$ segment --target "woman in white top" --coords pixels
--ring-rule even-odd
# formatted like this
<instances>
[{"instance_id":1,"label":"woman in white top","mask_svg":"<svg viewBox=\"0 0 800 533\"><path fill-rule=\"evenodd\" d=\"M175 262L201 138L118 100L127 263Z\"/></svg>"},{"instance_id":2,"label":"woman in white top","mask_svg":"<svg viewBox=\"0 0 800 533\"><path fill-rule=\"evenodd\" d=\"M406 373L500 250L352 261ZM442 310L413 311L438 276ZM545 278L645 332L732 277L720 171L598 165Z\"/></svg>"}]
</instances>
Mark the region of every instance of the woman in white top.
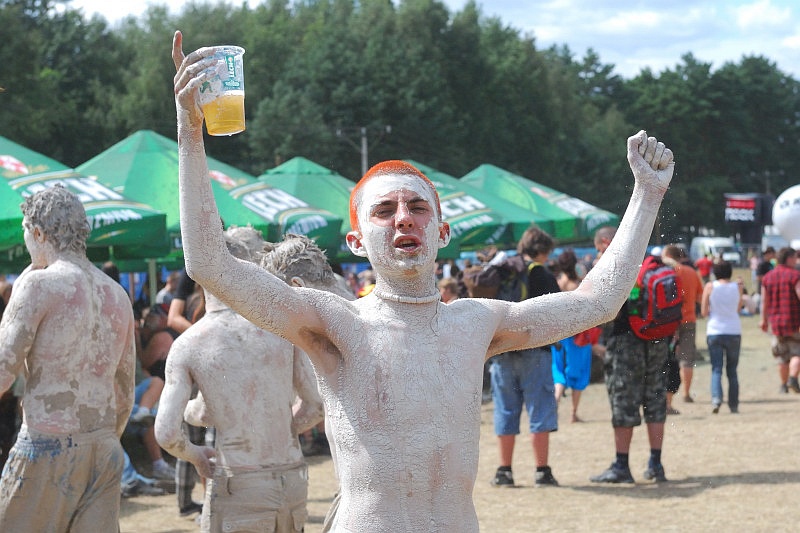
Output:
<instances>
[{"instance_id":1,"label":"woman in white top","mask_svg":"<svg viewBox=\"0 0 800 533\"><path fill-rule=\"evenodd\" d=\"M714 263L713 270L715 280L707 283L704 288L701 305L701 315L708 318L706 335L712 369L711 380L711 390L713 413L718 413L723 398L722 383L722 370L724 361L728 384L728 403L731 413L738 413L739 388L737 370L741 344L741 323L739 315L742 298L742 287L732 280L732 267L729 262Z\"/></svg>"}]
</instances>

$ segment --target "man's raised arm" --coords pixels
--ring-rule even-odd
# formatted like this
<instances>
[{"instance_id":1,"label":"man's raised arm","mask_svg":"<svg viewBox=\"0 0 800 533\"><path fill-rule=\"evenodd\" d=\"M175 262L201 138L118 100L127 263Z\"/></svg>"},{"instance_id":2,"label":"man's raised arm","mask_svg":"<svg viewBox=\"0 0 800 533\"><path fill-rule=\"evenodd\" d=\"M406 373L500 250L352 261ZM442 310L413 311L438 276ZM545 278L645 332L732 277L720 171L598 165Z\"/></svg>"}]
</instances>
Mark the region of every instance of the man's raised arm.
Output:
<instances>
[{"instance_id":1,"label":"man's raised arm","mask_svg":"<svg viewBox=\"0 0 800 533\"><path fill-rule=\"evenodd\" d=\"M635 179L632 196L613 241L576 290L531 299L511 306L493 345L500 353L521 342L527 345L542 345L556 341L612 319L617 314L630 292L643 259L662 199L668 188L674 171L673 153L654 137L648 137L643 130L627 139L627 158Z\"/></svg>"},{"instance_id":2,"label":"man's raised arm","mask_svg":"<svg viewBox=\"0 0 800 533\"><path fill-rule=\"evenodd\" d=\"M295 342L298 323L314 329L319 326L317 316L312 307L282 281L251 262L239 260L231 255L226 248L219 216L210 182L203 139L203 117L198 100L198 88L215 73L217 60L213 57L214 47L201 48L184 57L182 49L182 34L176 31L173 42L172 55L177 71L174 82L178 129L179 159L179 190L181 231L187 273L206 290L210 291L237 312L257 325Z\"/></svg>"}]
</instances>

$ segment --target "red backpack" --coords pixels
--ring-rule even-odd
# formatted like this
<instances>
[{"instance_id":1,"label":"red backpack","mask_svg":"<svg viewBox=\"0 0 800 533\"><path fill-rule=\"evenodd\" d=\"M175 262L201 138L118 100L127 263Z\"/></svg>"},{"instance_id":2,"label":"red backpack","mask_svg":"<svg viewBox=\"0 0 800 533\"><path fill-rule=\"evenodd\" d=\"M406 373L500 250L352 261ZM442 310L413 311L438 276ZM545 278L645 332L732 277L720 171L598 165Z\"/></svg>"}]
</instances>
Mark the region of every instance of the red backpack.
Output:
<instances>
[{"instance_id":1,"label":"red backpack","mask_svg":"<svg viewBox=\"0 0 800 533\"><path fill-rule=\"evenodd\" d=\"M643 262L636 281L627 302L629 323L634 334L644 340L657 340L673 335L680 324L682 316L681 309L683 298L680 280L675 269L663 263L659 257L649 256Z\"/></svg>"}]
</instances>

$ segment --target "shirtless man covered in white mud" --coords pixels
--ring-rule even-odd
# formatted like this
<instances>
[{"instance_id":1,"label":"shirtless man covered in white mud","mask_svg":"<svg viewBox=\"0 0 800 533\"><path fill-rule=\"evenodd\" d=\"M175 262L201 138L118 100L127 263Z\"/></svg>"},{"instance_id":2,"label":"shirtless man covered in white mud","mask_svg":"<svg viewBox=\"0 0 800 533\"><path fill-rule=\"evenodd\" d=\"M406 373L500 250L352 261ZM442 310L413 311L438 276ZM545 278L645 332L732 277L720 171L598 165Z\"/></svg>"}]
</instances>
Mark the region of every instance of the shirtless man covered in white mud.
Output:
<instances>
[{"instance_id":1,"label":"shirtless man covered in white mud","mask_svg":"<svg viewBox=\"0 0 800 533\"><path fill-rule=\"evenodd\" d=\"M194 464L201 476L208 478L201 522L201 531L241 531L258 525L262 530L289 533L301 530L306 520L307 470L297 435L323 419L323 405L317 390L315 375L306 355L287 341L256 326L233 311L210 293L206 293L206 311L205 316L178 338L171 348L166 367L167 380L156 421L156 437L167 451ZM290 235L279 244L269 245L262 264L291 285L312 287L323 290L337 290L338 285L322 251L307 237ZM234 256L258 263L265 243L258 232L251 228L231 228L226 233L228 248ZM216 449L192 444L180 428L185 413L188 423L216 427ZM193 383L199 387L198 399L189 402ZM300 400L292 414L295 393Z\"/></svg>"},{"instance_id":2,"label":"shirtless man covered in white mud","mask_svg":"<svg viewBox=\"0 0 800 533\"><path fill-rule=\"evenodd\" d=\"M135 345L133 308L125 290L86 258L86 240L90 229L83 206L76 196L59 186L35 193L22 204L24 237L32 263L18 278L0 326L0 391L5 391L22 371L27 381L22 401L24 420L0 482L0 532L58 531L117 531L121 476L125 458L119 440L127 422L134 400Z\"/></svg>"},{"instance_id":3,"label":"shirtless man covered in white mud","mask_svg":"<svg viewBox=\"0 0 800 533\"><path fill-rule=\"evenodd\" d=\"M181 33L177 32L173 43L180 168L181 225L187 269L199 283L256 324L293 342L309 355L317 373L338 466L341 499L332 530L342 532L478 531L478 521L471 497L477 470L483 363L493 354L548 344L614 318L632 287L663 196L673 174L672 152L642 131L627 140L628 159L636 181L632 197L613 244L577 289L515 303L485 299L462 299L442 305L435 285L436 253L449 242L449 226L443 222L435 187L414 168L397 160L377 165L364 176L351 194L351 226L347 241L352 253L369 259L376 274L376 287L368 296L352 302L318 290L292 287L252 264L237 260L226 251L206 165L198 89L215 72L214 48L203 48L183 57Z\"/></svg>"}]
</instances>

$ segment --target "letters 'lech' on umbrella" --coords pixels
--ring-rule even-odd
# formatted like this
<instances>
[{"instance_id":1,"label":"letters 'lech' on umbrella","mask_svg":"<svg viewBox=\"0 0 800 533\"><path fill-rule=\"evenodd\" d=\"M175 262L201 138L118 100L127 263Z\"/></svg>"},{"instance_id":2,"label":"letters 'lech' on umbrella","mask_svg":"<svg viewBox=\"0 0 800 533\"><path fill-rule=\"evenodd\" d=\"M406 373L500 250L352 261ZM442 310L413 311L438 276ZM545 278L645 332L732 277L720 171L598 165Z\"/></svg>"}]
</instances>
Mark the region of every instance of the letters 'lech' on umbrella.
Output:
<instances>
[{"instance_id":1,"label":"letters 'lech' on umbrella","mask_svg":"<svg viewBox=\"0 0 800 533\"><path fill-rule=\"evenodd\" d=\"M288 232L305 234L316 241L319 246L327 251L336 250L342 221L339 217L278 189L257 181L253 176L208 156L208 165L215 198L225 226L245 226L249 224L261 231L266 240L279 241L283 233ZM178 143L146 129L135 133L79 166L78 170L89 175L94 175L114 190L136 200L143 201L166 213L168 230L173 250L170 254L182 257L178 192Z\"/></svg>"},{"instance_id":2,"label":"letters 'lech' on umbrella","mask_svg":"<svg viewBox=\"0 0 800 533\"><path fill-rule=\"evenodd\" d=\"M601 209L586 202L490 164L483 164L464 176L459 180L504 199L552 221L554 230L547 232L561 244L566 244L593 240L594 232L600 227L607 225L615 226L619 224L619 216Z\"/></svg>"},{"instance_id":3,"label":"letters 'lech' on umbrella","mask_svg":"<svg viewBox=\"0 0 800 533\"><path fill-rule=\"evenodd\" d=\"M91 229L87 244L87 254L91 260L96 262L112 259L116 261L120 259L153 257L167 252L165 215L144 204L132 201L84 175L78 173L47 157L17 145L20 149L14 150L14 143L4 140L0 145L2 151L11 153L2 154L4 180L0 189L0 205L7 209L16 203L16 211L11 218L21 222L22 216L19 205L23 199L45 188L60 184L78 196L84 206ZM23 233L19 222L12 237L1 241L0 248L6 247L3 257L4 271L20 270L29 261L23 245ZM142 243L151 243L151 255L145 256L132 253Z\"/></svg>"},{"instance_id":4,"label":"letters 'lech' on umbrella","mask_svg":"<svg viewBox=\"0 0 800 533\"><path fill-rule=\"evenodd\" d=\"M513 248L526 229L533 223L547 231L551 225L549 220L534 212L525 210L509 202L461 181L455 177L413 160L406 160L429 178L434 184L439 194L443 219L451 225L451 243L440 251L439 258L458 257L460 251L470 251L479 249L489 245L495 245L499 248Z\"/></svg>"}]
</instances>

